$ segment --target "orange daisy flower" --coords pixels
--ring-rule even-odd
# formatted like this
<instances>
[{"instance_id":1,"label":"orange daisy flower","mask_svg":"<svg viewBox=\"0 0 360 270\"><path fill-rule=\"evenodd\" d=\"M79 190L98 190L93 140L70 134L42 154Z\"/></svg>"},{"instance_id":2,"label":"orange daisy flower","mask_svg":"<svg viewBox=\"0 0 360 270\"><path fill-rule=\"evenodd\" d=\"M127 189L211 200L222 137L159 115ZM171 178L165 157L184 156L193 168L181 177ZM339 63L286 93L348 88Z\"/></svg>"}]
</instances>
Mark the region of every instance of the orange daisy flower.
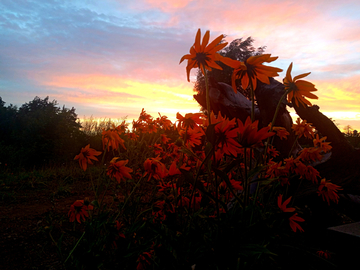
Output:
<instances>
[{"instance_id":1,"label":"orange daisy flower","mask_svg":"<svg viewBox=\"0 0 360 270\"><path fill-rule=\"evenodd\" d=\"M181 172L177 167L177 162L178 161L174 160L171 165L168 172L170 176L175 175L181 174Z\"/></svg>"},{"instance_id":2,"label":"orange daisy flower","mask_svg":"<svg viewBox=\"0 0 360 270\"><path fill-rule=\"evenodd\" d=\"M282 196L284 195L280 194L278 197L277 203L279 208L284 212L294 212L295 210L295 208L287 208L287 206L290 201L292 197L291 196L286 200L282 203Z\"/></svg>"},{"instance_id":3,"label":"orange daisy flower","mask_svg":"<svg viewBox=\"0 0 360 270\"><path fill-rule=\"evenodd\" d=\"M132 179L132 176L129 174L134 171L132 169L125 166L128 162L128 160L124 160L116 161L118 158L117 156L110 161L110 164L108 168L107 169L107 175L111 178L115 178L119 184L122 179L125 180L125 178Z\"/></svg>"},{"instance_id":4,"label":"orange daisy flower","mask_svg":"<svg viewBox=\"0 0 360 270\"><path fill-rule=\"evenodd\" d=\"M162 158L158 157L155 157L157 158L149 158L145 160L144 164L145 172L144 176L149 175L148 180L152 177L159 180L165 178L168 174L168 172L165 166L160 160Z\"/></svg>"},{"instance_id":5,"label":"orange daisy flower","mask_svg":"<svg viewBox=\"0 0 360 270\"><path fill-rule=\"evenodd\" d=\"M164 128L165 130L169 130L173 124L172 123L168 118L167 116L161 116L160 113L159 112L159 116L156 120L156 122L159 126Z\"/></svg>"},{"instance_id":6,"label":"orange daisy flower","mask_svg":"<svg viewBox=\"0 0 360 270\"><path fill-rule=\"evenodd\" d=\"M268 153L271 157L275 157L279 156L279 151L277 151L272 145L269 145L268 149L267 147L267 155Z\"/></svg>"},{"instance_id":7,"label":"orange daisy flower","mask_svg":"<svg viewBox=\"0 0 360 270\"><path fill-rule=\"evenodd\" d=\"M157 131L157 127L155 121L150 121L146 123L148 124L147 125L145 131L149 133L156 133Z\"/></svg>"},{"instance_id":8,"label":"orange daisy flower","mask_svg":"<svg viewBox=\"0 0 360 270\"><path fill-rule=\"evenodd\" d=\"M230 179L230 182L232 186L232 188L238 191L242 191L243 189L242 183L243 182L239 181L233 179Z\"/></svg>"},{"instance_id":9,"label":"orange daisy flower","mask_svg":"<svg viewBox=\"0 0 360 270\"><path fill-rule=\"evenodd\" d=\"M184 129L189 128L193 128L202 124L203 122L202 117L203 119L204 115L203 113L188 113L183 116L178 112L176 115L176 116L178 123L178 129L182 128Z\"/></svg>"},{"instance_id":10,"label":"orange daisy flower","mask_svg":"<svg viewBox=\"0 0 360 270\"><path fill-rule=\"evenodd\" d=\"M279 137L280 137L281 140L286 139L287 139L287 137L290 133L283 127L276 127L274 126L272 130L273 131L277 133L275 134Z\"/></svg>"},{"instance_id":11,"label":"orange daisy flower","mask_svg":"<svg viewBox=\"0 0 360 270\"><path fill-rule=\"evenodd\" d=\"M304 230L302 228L297 222L304 222L305 220L303 218L299 217L297 213L294 214L294 215L289 218L289 221L291 229L295 232L297 231L297 228L300 232L304 232Z\"/></svg>"},{"instance_id":12,"label":"orange daisy flower","mask_svg":"<svg viewBox=\"0 0 360 270\"><path fill-rule=\"evenodd\" d=\"M111 148L115 150L119 149L120 144L125 150L126 148L124 144L124 140L121 138L120 137L117 131L113 129L108 129L110 130L103 130L102 135L102 139L103 149L107 148L108 152Z\"/></svg>"},{"instance_id":13,"label":"orange daisy flower","mask_svg":"<svg viewBox=\"0 0 360 270\"><path fill-rule=\"evenodd\" d=\"M184 140L184 144L188 147L195 147L195 145L199 145L203 142L201 141L202 135L203 137L205 133L204 132L201 128L195 128L197 127L193 128L195 129L189 128L185 131L186 130L181 130L179 133L183 140Z\"/></svg>"},{"instance_id":14,"label":"orange daisy flower","mask_svg":"<svg viewBox=\"0 0 360 270\"><path fill-rule=\"evenodd\" d=\"M338 203L339 196L337 195L338 190L343 190L340 188L341 187L330 182L330 179L328 182L325 178L323 179L322 179L317 192L319 196L321 195L323 200L325 201L325 198L328 203L330 206L330 200L334 201L334 202Z\"/></svg>"},{"instance_id":15,"label":"orange daisy flower","mask_svg":"<svg viewBox=\"0 0 360 270\"><path fill-rule=\"evenodd\" d=\"M257 79L264 83L270 84L269 77L275 77L280 75L277 73L283 70L278 68L263 65L264 62L270 62L274 61L279 57L271 57L271 54L264 54L262 55L258 55L249 57L245 62L238 61L237 66L235 66L232 76L232 86L236 94L237 90L235 83L237 79L241 79L241 86L245 91L249 85L251 79L253 90L255 90L257 86Z\"/></svg>"},{"instance_id":16,"label":"orange daisy flower","mask_svg":"<svg viewBox=\"0 0 360 270\"><path fill-rule=\"evenodd\" d=\"M308 180L312 181L312 182L317 184L318 183L318 179L320 176L320 175L319 171L314 168L313 166L309 165L307 165L307 169L305 173L305 178Z\"/></svg>"},{"instance_id":17,"label":"orange daisy flower","mask_svg":"<svg viewBox=\"0 0 360 270\"><path fill-rule=\"evenodd\" d=\"M312 123L307 123L307 120L302 120L299 118L298 117L295 124L292 124L292 129L294 130L295 134L299 136L300 139L303 136L309 139L312 139L314 136L314 128L312 125Z\"/></svg>"},{"instance_id":18,"label":"orange daisy flower","mask_svg":"<svg viewBox=\"0 0 360 270\"><path fill-rule=\"evenodd\" d=\"M238 128L235 128L236 124L235 118L231 120L227 118L222 116L220 111L216 118L213 112L210 114L211 122L215 124L215 133L217 145L216 146L221 152L217 154L224 153L228 155L232 155L237 158L237 154L241 151L241 147L236 140L238 132Z\"/></svg>"},{"instance_id":19,"label":"orange daisy flower","mask_svg":"<svg viewBox=\"0 0 360 270\"><path fill-rule=\"evenodd\" d=\"M152 118L152 116L145 111L143 107L142 110L138 119L139 122L147 122L151 120Z\"/></svg>"},{"instance_id":20,"label":"orange daisy flower","mask_svg":"<svg viewBox=\"0 0 360 270\"><path fill-rule=\"evenodd\" d=\"M288 102L293 102L294 99L295 101L296 106L299 106L299 103L303 105L305 108L306 104L310 106L311 106L311 103L304 97L307 97L313 99L318 99L318 97L310 92L318 91L317 90L313 84L307 81L303 80L298 80L305 77L309 75L310 73L306 73L296 76L292 79L291 72L292 68L292 64L291 62L287 71L286 76L283 80L285 88L285 89L288 93Z\"/></svg>"},{"instance_id":21,"label":"orange daisy flower","mask_svg":"<svg viewBox=\"0 0 360 270\"><path fill-rule=\"evenodd\" d=\"M68 213L69 221L74 223L75 219L80 223L82 218L82 221L85 221L85 217L89 217L88 210L93 210L93 206L84 204L84 200L76 200L71 206L69 211Z\"/></svg>"},{"instance_id":22,"label":"orange daisy flower","mask_svg":"<svg viewBox=\"0 0 360 270\"><path fill-rule=\"evenodd\" d=\"M328 138L325 136L321 138L320 139L318 134L316 134L316 136L313 140L314 147L318 147L325 153L326 153L332 149L332 146L330 146L330 142L326 142L324 141Z\"/></svg>"},{"instance_id":23,"label":"orange daisy flower","mask_svg":"<svg viewBox=\"0 0 360 270\"><path fill-rule=\"evenodd\" d=\"M217 53L219 51L223 49L229 43L220 43L224 37L224 35L221 35L208 44L210 36L210 31L206 31L201 43L200 41L201 37L201 31L202 30L198 29L195 39L195 43L190 49L189 54L185 55L181 58L180 63L182 63L185 59L189 60L186 68L187 74L187 79L189 82L190 70L193 68L200 68L203 74L205 74L205 69L210 71L214 68L217 69L222 70L222 67L217 64L216 61L220 61L227 65L233 65L234 60L224 57Z\"/></svg>"},{"instance_id":24,"label":"orange daisy flower","mask_svg":"<svg viewBox=\"0 0 360 270\"><path fill-rule=\"evenodd\" d=\"M80 154L76 155L74 159L75 160L79 160L80 167L81 167L85 172L87 168L87 164L93 164L91 160L95 160L98 161L98 159L94 156L97 156L101 154L103 152L97 151L94 149L90 148L90 144L89 144L84 148L82 148Z\"/></svg>"},{"instance_id":25,"label":"orange daisy flower","mask_svg":"<svg viewBox=\"0 0 360 270\"><path fill-rule=\"evenodd\" d=\"M258 129L258 119L254 122L252 122L250 117L249 115L244 124L243 124L241 120L237 119L239 136L239 142L242 147L255 147L259 145L261 145L263 140L274 135L276 133L272 132L269 132L270 128L269 126L263 128L259 130Z\"/></svg>"}]
</instances>

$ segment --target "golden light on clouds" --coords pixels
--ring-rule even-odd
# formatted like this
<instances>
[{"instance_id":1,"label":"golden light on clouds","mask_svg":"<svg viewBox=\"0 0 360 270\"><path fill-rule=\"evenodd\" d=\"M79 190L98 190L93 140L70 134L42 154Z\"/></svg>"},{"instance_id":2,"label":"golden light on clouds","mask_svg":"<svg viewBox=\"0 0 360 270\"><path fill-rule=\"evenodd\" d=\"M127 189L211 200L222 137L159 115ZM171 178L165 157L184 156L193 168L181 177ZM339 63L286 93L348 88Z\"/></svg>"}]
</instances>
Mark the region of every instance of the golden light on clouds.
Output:
<instances>
[{"instance_id":1,"label":"golden light on clouds","mask_svg":"<svg viewBox=\"0 0 360 270\"><path fill-rule=\"evenodd\" d=\"M92 75L76 76L56 76L47 81L45 85L62 89L61 91L66 93L66 99L70 102L78 102L98 110L103 109L104 117L123 117L127 115L130 118L137 118L143 107L148 113L154 117L159 117L158 113L165 115L172 121L176 121L176 113L198 112L200 108L198 104L193 98L193 94L192 84L187 83L181 83L176 86L172 83L171 86L164 84L159 84L148 82L142 82L116 77L97 74ZM65 89L79 89L72 93Z\"/></svg>"}]
</instances>

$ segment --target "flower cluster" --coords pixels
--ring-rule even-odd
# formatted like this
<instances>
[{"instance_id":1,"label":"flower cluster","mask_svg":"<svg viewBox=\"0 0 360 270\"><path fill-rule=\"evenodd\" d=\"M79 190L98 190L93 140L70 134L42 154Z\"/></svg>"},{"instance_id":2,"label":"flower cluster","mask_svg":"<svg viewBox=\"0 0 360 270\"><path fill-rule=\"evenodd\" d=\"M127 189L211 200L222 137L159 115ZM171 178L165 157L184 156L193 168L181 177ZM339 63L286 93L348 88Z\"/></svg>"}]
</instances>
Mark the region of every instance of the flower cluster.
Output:
<instances>
[{"instance_id":1,"label":"flower cluster","mask_svg":"<svg viewBox=\"0 0 360 270\"><path fill-rule=\"evenodd\" d=\"M157 254L153 244L148 250L140 247L160 237L144 240L145 234L137 237L136 232L126 233L135 228L144 228L146 221L165 229L166 233L171 233L170 226L177 231L176 238L191 228L188 223L194 220L211 228L228 219L250 228L256 223L271 228L279 218L289 231L304 232L301 222L305 224L301 209L294 204L300 184L303 180L316 187L312 189L327 203L333 202L338 203L341 187L322 177L313 164L322 160L331 149L330 142L326 142L327 137L321 137L312 124L299 119L292 126L291 132L296 136L295 144L299 138L309 139L313 146L304 148L295 156L289 155L284 158L272 143L274 136L278 136L282 140L286 140L291 133L283 127L271 124L259 127L259 121L254 119L253 114L244 121L235 118L230 119L221 112L215 113L209 109L206 114L200 113L176 114L177 121L173 123L165 116L159 115L156 119L142 109L139 118L133 121L131 131L125 122L102 132L102 153L87 146L81 149L80 154L75 156L84 172L89 164L99 160L95 157L103 154L100 178L96 182L90 177L96 200L91 204L78 199L70 208L68 214L70 222L83 222L90 216L89 211L100 217L107 216L112 218L112 229L116 228L114 247L129 235L133 235L131 243L127 242L127 247L135 247L137 269L147 269L156 259ZM204 73L213 68L221 69L217 61L233 68L232 81L234 91L237 91L236 81L240 80L240 87L255 91L258 81L270 83L269 77L277 77L281 69L264 65L278 59L268 54L252 56L242 63L222 56L218 52L228 44L222 42L222 34L209 44L210 32L206 32L201 43L201 33L199 28L189 53L181 58L180 63L187 59L186 73L188 81L191 69L198 68ZM295 104L312 105L305 98L318 98L311 93L316 90L312 84L301 79L310 73L291 78L292 63L284 79L285 91L288 101ZM110 211L117 211L115 215L100 215L105 207L102 203L110 197L114 198L109 207ZM116 200L121 202L115 210L111 207ZM248 222L242 217L250 217ZM234 228L233 223L226 228ZM217 233L224 230L218 228Z\"/></svg>"}]
</instances>

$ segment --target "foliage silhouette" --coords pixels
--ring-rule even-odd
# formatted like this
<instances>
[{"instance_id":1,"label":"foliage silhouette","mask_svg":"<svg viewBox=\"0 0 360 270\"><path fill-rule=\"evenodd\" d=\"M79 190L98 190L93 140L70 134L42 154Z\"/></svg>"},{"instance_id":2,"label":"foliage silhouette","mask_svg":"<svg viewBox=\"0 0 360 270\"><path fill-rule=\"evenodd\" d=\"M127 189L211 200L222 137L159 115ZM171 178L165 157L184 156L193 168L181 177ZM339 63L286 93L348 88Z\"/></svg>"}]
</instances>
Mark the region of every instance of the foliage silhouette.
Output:
<instances>
[{"instance_id":1,"label":"foliage silhouette","mask_svg":"<svg viewBox=\"0 0 360 270\"><path fill-rule=\"evenodd\" d=\"M72 159L84 143L86 143L87 138L80 130L80 125L77 120L77 115L74 108L69 109L64 106L60 108L55 100L50 102L48 96L44 99L35 96L34 100L24 104L19 109L12 105L5 107L5 103L1 98L0 103L0 124L1 128L0 139L0 147L1 151L0 158L0 162L6 163L10 166L15 167L30 168L62 163Z\"/></svg>"}]
</instances>

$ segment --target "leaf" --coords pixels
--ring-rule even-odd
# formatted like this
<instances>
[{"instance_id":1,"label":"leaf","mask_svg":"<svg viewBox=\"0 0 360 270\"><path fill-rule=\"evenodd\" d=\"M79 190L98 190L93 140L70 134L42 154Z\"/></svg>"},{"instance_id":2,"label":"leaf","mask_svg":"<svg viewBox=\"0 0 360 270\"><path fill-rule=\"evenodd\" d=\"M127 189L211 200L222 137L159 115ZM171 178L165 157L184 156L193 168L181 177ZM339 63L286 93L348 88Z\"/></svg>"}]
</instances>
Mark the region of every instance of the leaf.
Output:
<instances>
[{"instance_id":1,"label":"leaf","mask_svg":"<svg viewBox=\"0 0 360 270\"><path fill-rule=\"evenodd\" d=\"M216 124L212 124L208 126L206 130L206 137L208 141L209 142L213 145L215 145L216 140L215 127Z\"/></svg>"},{"instance_id":2,"label":"leaf","mask_svg":"<svg viewBox=\"0 0 360 270\"><path fill-rule=\"evenodd\" d=\"M191 156L199 160L200 158L194 153L189 149L184 147L184 148L179 149L179 151L184 153L185 154L189 156Z\"/></svg>"},{"instance_id":3,"label":"leaf","mask_svg":"<svg viewBox=\"0 0 360 270\"><path fill-rule=\"evenodd\" d=\"M99 208L99 202L97 200L93 200L91 203L91 205L92 205L97 208Z\"/></svg>"}]
</instances>

